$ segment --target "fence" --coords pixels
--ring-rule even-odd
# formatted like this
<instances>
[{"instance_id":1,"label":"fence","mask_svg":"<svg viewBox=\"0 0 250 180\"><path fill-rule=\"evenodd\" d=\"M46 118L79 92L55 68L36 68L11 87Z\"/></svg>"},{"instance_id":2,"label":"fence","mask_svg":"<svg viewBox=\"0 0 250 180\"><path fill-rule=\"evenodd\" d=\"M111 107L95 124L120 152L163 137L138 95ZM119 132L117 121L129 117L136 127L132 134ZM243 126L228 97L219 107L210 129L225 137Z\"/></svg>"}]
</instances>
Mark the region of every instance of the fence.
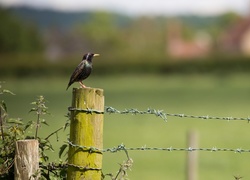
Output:
<instances>
[{"instance_id":1,"label":"fence","mask_svg":"<svg viewBox=\"0 0 250 180\"><path fill-rule=\"evenodd\" d=\"M127 170L131 168L133 161L129 155L129 151L165 151L170 152L177 151L194 152L192 153L187 153L194 155L187 158L192 163L187 165L189 169L188 175L188 180L193 180L197 179L196 174L196 168L191 168L189 167L195 167L196 160L194 153L198 151L217 152L249 153L250 149L235 148L237 149L212 147L210 148L198 148L195 140L190 142L187 148L163 147L148 147L144 145L136 147L127 147L123 144L121 144L111 148L103 148L102 142L103 114L117 114L150 115L154 115L160 118L165 122L167 122L167 118L171 116L182 118L192 118L206 120L210 120L243 121L250 122L250 117L231 117L201 116L181 114L175 114L164 112L163 110L149 109L142 111L134 108L122 110L119 110L112 107L104 107L104 100L103 91L99 89L88 88L84 89L73 89L73 97L72 106L68 109L71 113L70 139L66 140L69 147L68 162L64 163L51 163L47 165L40 164L40 167L48 171L48 173L54 171L54 170L67 169L67 179L101 179L110 176L111 179L123 179L127 174ZM108 152L112 153L123 152L126 154L127 160L122 163L119 170L115 175L111 174L102 174L102 158L103 154ZM191 134L189 139L197 139L195 135ZM235 179L239 179L242 177L235 177ZM32 172L37 172L33 170Z\"/></svg>"}]
</instances>

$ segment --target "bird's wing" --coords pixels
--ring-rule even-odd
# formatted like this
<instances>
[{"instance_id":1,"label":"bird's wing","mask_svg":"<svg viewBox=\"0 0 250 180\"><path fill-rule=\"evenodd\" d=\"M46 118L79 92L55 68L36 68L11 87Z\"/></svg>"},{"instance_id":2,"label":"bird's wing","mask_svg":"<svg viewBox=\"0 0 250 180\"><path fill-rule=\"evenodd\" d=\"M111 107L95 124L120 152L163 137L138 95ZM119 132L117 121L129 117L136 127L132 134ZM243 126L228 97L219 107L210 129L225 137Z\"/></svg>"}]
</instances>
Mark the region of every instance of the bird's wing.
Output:
<instances>
[{"instance_id":1,"label":"bird's wing","mask_svg":"<svg viewBox=\"0 0 250 180\"><path fill-rule=\"evenodd\" d=\"M83 71L85 64L83 60L76 68L73 73L71 77L72 80L74 80L78 79L78 77L81 73Z\"/></svg>"},{"instance_id":2,"label":"bird's wing","mask_svg":"<svg viewBox=\"0 0 250 180\"><path fill-rule=\"evenodd\" d=\"M85 65L83 60L76 68L72 74L70 80L68 84L68 87L72 84L77 81L78 77L82 71Z\"/></svg>"}]
</instances>

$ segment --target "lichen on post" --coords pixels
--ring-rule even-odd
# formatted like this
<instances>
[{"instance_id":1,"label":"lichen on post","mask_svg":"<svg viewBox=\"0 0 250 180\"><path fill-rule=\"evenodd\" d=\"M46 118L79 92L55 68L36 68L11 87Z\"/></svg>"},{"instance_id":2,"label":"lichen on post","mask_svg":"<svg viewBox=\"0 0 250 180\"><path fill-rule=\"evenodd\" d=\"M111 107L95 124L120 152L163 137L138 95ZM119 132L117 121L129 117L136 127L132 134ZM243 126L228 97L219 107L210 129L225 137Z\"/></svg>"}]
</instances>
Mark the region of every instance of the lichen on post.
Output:
<instances>
[{"instance_id":1,"label":"lichen on post","mask_svg":"<svg viewBox=\"0 0 250 180\"><path fill-rule=\"evenodd\" d=\"M72 103L71 112L70 135L70 142L76 145L87 147L94 147L99 149L103 149L103 113L99 113L93 112L89 113L84 110L90 110L92 109L100 112L104 112L104 97L102 89L92 88L80 88L78 89L74 88L73 91ZM99 151L92 151L88 149L84 149L76 147L69 146L68 161L68 168L67 179L76 179L74 180L82 179L101 180L102 171L101 173L102 166L102 153Z\"/></svg>"}]
</instances>

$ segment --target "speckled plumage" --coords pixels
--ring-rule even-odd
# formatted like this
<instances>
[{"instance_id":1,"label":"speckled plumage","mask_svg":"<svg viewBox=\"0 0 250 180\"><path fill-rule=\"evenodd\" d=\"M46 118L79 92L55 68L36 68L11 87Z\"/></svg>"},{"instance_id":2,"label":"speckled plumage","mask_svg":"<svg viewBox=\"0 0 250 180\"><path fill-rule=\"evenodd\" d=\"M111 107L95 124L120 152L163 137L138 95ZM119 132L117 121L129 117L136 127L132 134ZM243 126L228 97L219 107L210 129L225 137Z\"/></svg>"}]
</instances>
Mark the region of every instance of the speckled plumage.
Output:
<instances>
[{"instance_id":1,"label":"speckled plumage","mask_svg":"<svg viewBox=\"0 0 250 180\"><path fill-rule=\"evenodd\" d=\"M84 55L82 60L81 62L76 68L71 76L71 77L66 90L75 82L79 82L82 87L84 88L86 87L83 83L82 85L82 81L88 77L91 73L92 69L92 60L94 56L99 56L99 54L89 53L88 53Z\"/></svg>"}]
</instances>

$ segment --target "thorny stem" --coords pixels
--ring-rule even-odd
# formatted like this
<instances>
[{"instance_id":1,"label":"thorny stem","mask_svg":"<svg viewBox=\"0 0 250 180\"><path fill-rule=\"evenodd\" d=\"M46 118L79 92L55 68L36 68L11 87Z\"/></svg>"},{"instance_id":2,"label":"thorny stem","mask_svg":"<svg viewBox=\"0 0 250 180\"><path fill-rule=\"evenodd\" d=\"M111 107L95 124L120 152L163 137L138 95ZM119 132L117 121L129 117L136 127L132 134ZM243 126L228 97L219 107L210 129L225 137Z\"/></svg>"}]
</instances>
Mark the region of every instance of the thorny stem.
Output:
<instances>
[{"instance_id":1,"label":"thorny stem","mask_svg":"<svg viewBox=\"0 0 250 180\"><path fill-rule=\"evenodd\" d=\"M1 106L0 107L0 125L1 129L0 127L1 131L1 136L3 143L5 143L5 139L3 127L3 121L5 116L1 114L4 112L2 112L3 110ZM9 162L9 161L8 157L6 157L6 161L5 161L7 165L7 167L10 167L8 168L12 167L13 163L12 161L10 165ZM6 153L7 153L8 149L8 148L9 147L5 146L3 147ZM6 170L8 170L7 168Z\"/></svg>"},{"instance_id":2,"label":"thorny stem","mask_svg":"<svg viewBox=\"0 0 250 180\"><path fill-rule=\"evenodd\" d=\"M40 122L40 113L38 113L36 126L35 139L37 139L38 133Z\"/></svg>"},{"instance_id":3,"label":"thorny stem","mask_svg":"<svg viewBox=\"0 0 250 180\"><path fill-rule=\"evenodd\" d=\"M118 180L117 179L119 175L122 171L122 168L120 168L117 174L114 179L114 180Z\"/></svg>"},{"instance_id":4,"label":"thorny stem","mask_svg":"<svg viewBox=\"0 0 250 180\"><path fill-rule=\"evenodd\" d=\"M48 135L45 139L46 140L48 140L51 136L55 134L64 128L65 127L62 127L60 128Z\"/></svg>"},{"instance_id":5,"label":"thorny stem","mask_svg":"<svg viewBox=\"0 0 250 180\"><path fill-rule=\"evenodd\" d=\"M45 105L45 101L43 96L39 96L36 102L31 103L36 105L36 108L32 108L31 112L32 111L36 111L37 115L36 129L35 132L35 139L37 139L38 135L38 131L40 126L41 120L41 116L45 114L49 114L48 113L46 110L47 107Z\"/></svg>"},{"instance_id":6,"label":"thorny stem","mask_svg":"<svg viewBox=\"0 0 250 180\"><path fill-rule=\"evenodd\" d=\"M133 162L131 158L129 156L128 152L125 148L124 146L124 149L123 149L126 154L127 158L127 161L122 164L120 164L120 168L117 174L114 179L115 180L117 180L120 174L123 176L124 176L128 173L126 173L127 169L128 169L132 166L132 162Z\"/></svg>"},{"instance_id":7,"label":"thorny stem","mask_svg":"<svg viewBox=\"0 0 250 180\"><path fill-rule=\"evenodd\" d=\"M0 122L1 130L1 134L3 142L5 141L5 139L3 131L3 124L2 113L2 109L0 106Z\"/></svg>"},{"instance_id":8,"label":"thorny stem","mask_svg":"<svg viewBox=\"0 0 250 180\"><path fill-rule=\"evenodd\" d=\"M2 107L0 107L0 121L1 131L1 135L3 143L5 142L4 132L3 127L3 120L2 111ZM4 146L4 149L6 153L7 151L7 146Z\"/></svg>"}]
</instances>

